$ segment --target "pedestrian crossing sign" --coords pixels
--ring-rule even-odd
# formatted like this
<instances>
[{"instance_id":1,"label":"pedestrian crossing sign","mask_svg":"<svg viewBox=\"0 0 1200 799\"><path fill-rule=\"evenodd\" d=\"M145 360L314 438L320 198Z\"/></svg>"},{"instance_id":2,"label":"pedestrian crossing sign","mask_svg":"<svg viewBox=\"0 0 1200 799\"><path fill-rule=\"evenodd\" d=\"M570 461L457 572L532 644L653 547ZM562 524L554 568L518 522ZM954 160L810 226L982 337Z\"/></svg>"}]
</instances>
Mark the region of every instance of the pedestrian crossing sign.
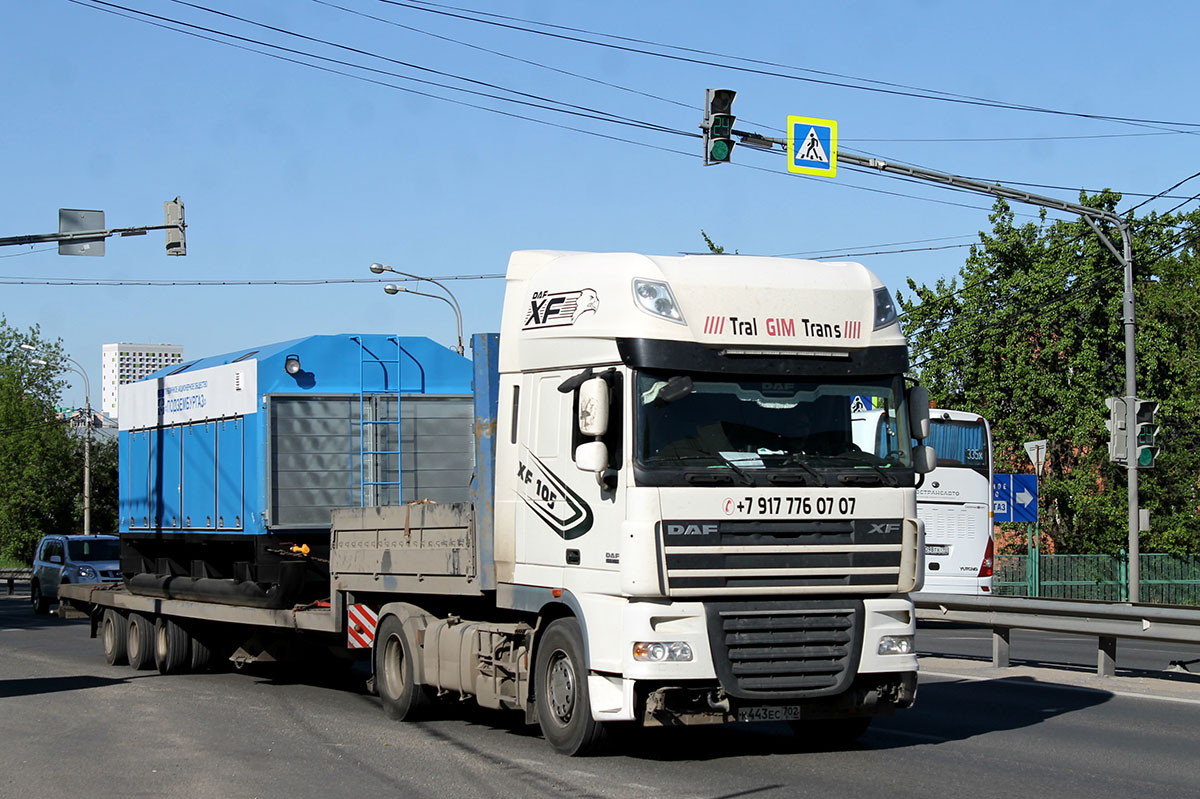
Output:
<instances>
[{"instance_id":1,"label":"pedestrian crossing sign","mask_svg":"<svg viewBox=\"0 0 1200 799\"><path fill-rule=\"evenodd\" d=\"M837 150L837 120L831 120L793 116L788 116L787 121L789 162L788 171L795 173L831 177L836 176Z\"/></svg>"}]
</instances>

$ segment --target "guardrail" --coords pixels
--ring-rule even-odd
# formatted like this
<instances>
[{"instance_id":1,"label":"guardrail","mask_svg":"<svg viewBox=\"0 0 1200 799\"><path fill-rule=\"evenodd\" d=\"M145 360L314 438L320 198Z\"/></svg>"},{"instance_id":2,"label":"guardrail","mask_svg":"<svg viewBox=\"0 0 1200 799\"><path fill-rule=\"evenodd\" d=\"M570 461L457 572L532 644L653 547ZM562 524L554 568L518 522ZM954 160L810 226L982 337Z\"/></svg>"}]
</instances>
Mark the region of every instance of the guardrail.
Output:
<instances>
[{"instance_id":1,"label":"guardrail","mask_svg":"<svg viewBox=\"0 0 1200 799\"><path fill-rule=\"evenodd\" d=\"M33 569L17 569L7 568L5 569L0 569L0 580L7 580L8 595L14 594L14 585L17 580L28 581L32 579Z\"/></svg>"},{"instance_id":2,"label":"guardrail","mask_svg":"<svg viewBox=\"0 0 1200 799\"><path fill-rule=\"evenodd\" d=\"M1016 597L985 597L922 593L915 598L918 619L952 621L989 627L992 631L993 663L997 668L1008 668L1010 660L1010 633L1014 629L1062 632L1096 637L1097 641L1097 675L1111 677L1115 673L1116 641L1121 638L1200 644L1200 609L1125 603L1110 603L1081 600L1053 600Z\"/></svg>"}]
</instances>

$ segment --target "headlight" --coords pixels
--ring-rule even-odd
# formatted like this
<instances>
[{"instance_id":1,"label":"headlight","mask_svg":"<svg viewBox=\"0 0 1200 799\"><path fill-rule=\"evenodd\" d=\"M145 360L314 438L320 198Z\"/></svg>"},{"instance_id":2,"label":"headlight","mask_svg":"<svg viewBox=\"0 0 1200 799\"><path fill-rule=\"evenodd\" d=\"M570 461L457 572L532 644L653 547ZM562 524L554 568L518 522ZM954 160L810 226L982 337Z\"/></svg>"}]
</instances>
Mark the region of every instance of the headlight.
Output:
<instances>
[{"instance_id":1,"label":"headlight","mask_svg":"<svg viewBox=\"0 0 1200 799\"><path fill-rule=\"evenodd\" d=\"M634 660L642 662L690 662L694 658L690 645L685 642L636 642L633 646Z\"/></svg>"},{"instance_id":2,"label":"headlight","mask_svg":"<svg viewBox=\"0 0 1200 799\"><path fill-rule=\"evenodd\" d=\"M897 655L912 654L914 651L914 636L910 635L889 635L881 637L878 645L877 654L882 655Z\"/></svg>"},{"instance_id":3,"label":"headlight","mask_svg":"<svg viewBox=\"0 0 1200 799\"><path fill-rule=\"evenodd\" d=\"M96 572L93 567L86 565L81 565L77 567L78 577L85 579L92 579L96 577Z\"/></svg>"},{"instance_id":4,"label":"headlight","mask_svg":"<svg viewBox=\"0 0 1200 799\"><path fill-rule=\"evenodd\" d=\"M633 280L633 291L636 303L646 312L666 320L682 324L686 324L678 305L669 286L666 282L639 278Z\"/></svg>"}]
</instances>

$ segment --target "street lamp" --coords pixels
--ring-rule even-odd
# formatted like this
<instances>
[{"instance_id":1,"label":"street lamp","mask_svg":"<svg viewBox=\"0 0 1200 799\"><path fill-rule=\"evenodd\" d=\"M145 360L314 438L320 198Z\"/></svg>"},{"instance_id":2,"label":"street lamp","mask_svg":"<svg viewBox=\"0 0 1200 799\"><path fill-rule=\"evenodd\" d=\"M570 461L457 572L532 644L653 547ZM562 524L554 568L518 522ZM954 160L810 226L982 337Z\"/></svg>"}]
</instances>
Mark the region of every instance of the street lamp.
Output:
<instances>
[{"instance_id":1,"label":"street lamp","mask_svg":"<svg viewBox=\"0 0 1200 799\"><path fill-rule=\"evenodd\" d=\"M90 516L91 506L91 490L90 467L91 433L93 422L93 417L90 402L90 382L83 366L73 359L64 355L59 355L62 359L75 365L63 367L76 373L84 379L85 385L85 438L84 461L83 516L83 531L86 536L91 534ZM28 344L20 344L20 348L28 352L42 354L38 348ZM41 358L31 358L32 363L43 366L52 367L50 363Z\"/></svg>"},{"instance_id":2,"label":"street lamp","mask_svg":"<svg viewBox=\"0 0 1200 799\"><path fill-rule=\"evenodd\" d=\"M386 272L390 272L410 279L432 283L446 293L446 297L436 294L427 293L391 284L384 286L385 292L391 295L403 292L440 299L450 305L456 316L457 334L457 342L456 352L460 355L464 355L462 317L461 309L457 300L453 294L447 287L437 280L400 271L390 266L378 263L374 263L369 266L372 273L379 274Z\"/></svg>"}]
</instances>

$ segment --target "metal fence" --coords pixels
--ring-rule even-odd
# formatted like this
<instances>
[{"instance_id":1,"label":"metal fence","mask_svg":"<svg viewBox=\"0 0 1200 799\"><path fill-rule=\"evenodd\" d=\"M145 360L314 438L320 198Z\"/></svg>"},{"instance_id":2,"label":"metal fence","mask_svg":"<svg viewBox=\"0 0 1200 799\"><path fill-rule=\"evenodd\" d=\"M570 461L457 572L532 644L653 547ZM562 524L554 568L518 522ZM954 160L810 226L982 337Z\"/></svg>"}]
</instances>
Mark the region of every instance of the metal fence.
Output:
<instances>
[{"instance_id":1,"label":"metal fence","mask_svg":"<svg viewBox=\"0 0 1200 799\"><path fill-rule=\"evenodd\" d=\"M1119 602L1128 602L1128 558L1123 553L1119 555L1040 555L1032 569L1030 555L998 555L995 560L994 588L997 595ZM1183 606L1200 606L1200 555L1180 557L1162 554L1142 554L1140 558L1140 596L1136 602Z\"/></svg>"}]
</instances>

